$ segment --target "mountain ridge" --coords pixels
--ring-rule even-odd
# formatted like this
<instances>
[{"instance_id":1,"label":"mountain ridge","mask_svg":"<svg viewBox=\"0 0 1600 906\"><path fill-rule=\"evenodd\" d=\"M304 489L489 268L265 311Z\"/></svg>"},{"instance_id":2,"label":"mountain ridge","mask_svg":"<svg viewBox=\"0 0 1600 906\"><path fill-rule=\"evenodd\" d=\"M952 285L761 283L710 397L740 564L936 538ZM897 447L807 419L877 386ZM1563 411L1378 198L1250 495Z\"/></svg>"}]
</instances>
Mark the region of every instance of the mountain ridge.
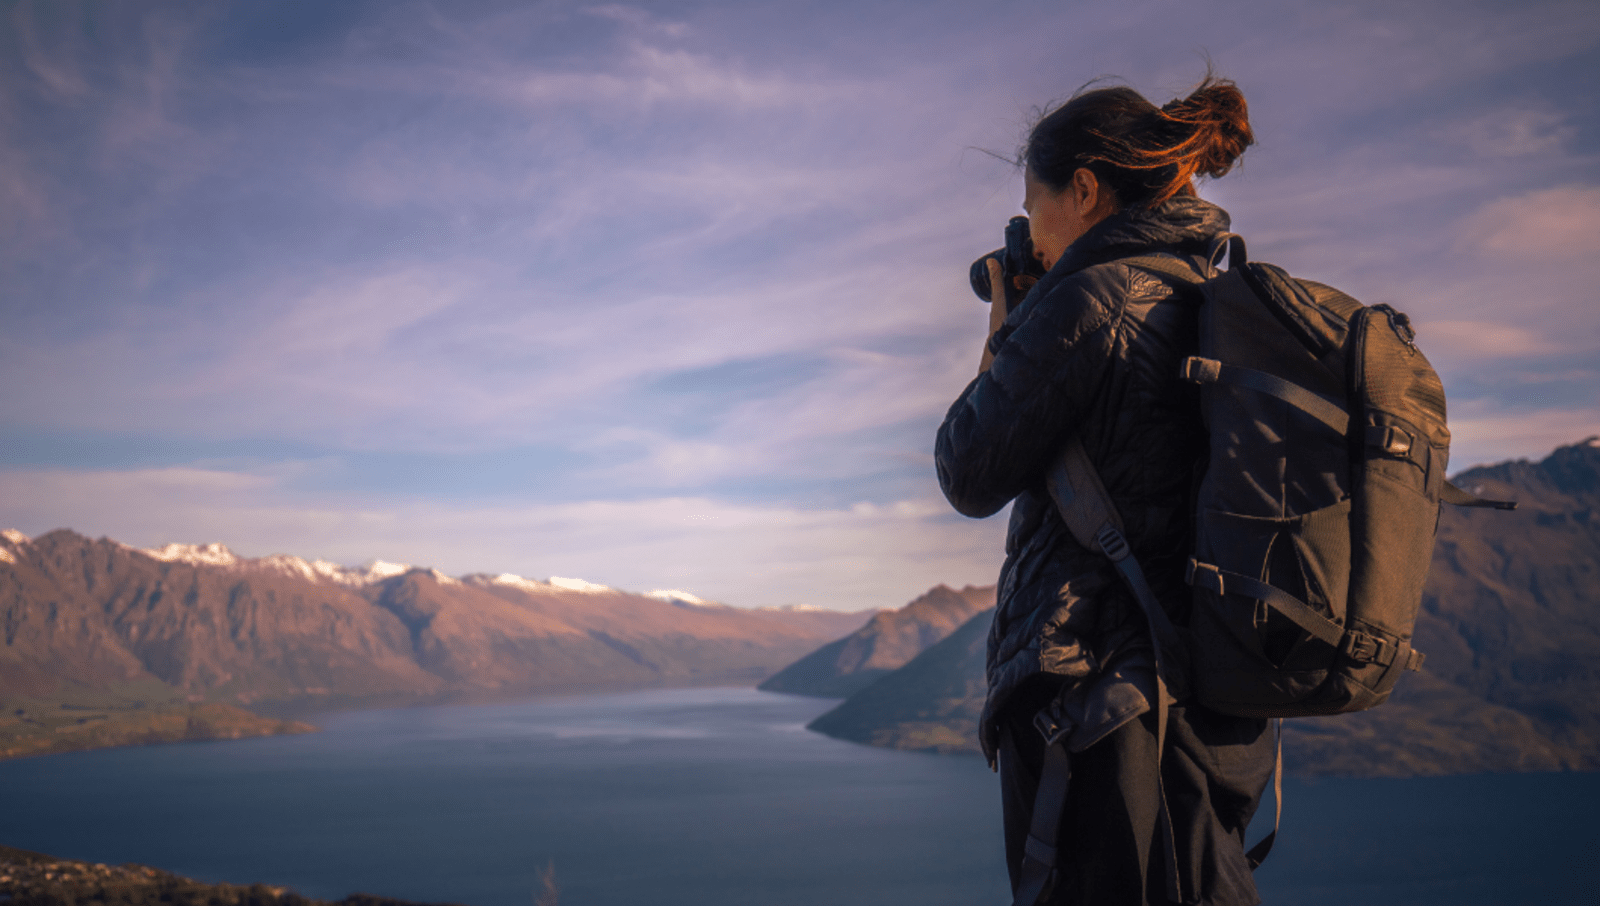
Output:
<instances>
[{"instance_id":1,"label":"mountain ridge","mask_svg":"<svg viewBox=\"0 0 1600 906\"><path fill-rule=\"evenodd\" d=\"M773 675L759 686L761 690L824 697L846 698L899 668L951 634L975 614L994 605L995 586L966 586L958 591L942 583L895 611L880 611L850 635L830 643Z\"/></svg>"},{"instance_id":2,"label":"mountain ridge","mask_svg":"<svg viewBox=\"0 0 1600 906\"><path fill-rule=\"evenodd\" d=\"M221 703L286 718L349 705L478 700L547 692L758 681L816 646L851 631L871 614L791 608L742 609L669 593L666 600L569 579L559 584L506 575L452 578L430 569L383 563L356 570L283 555L240 559L223 545L169 545L151 552L61 529L31 539L9 529L0 536L0 755L43 733L83 739L141 736L152 725L172 726L177 714L197 703ZM226 732L274 732L278 722L237 719ZM81 716L84 708L103 717L91 728L62 711Z\"/></svg>"},{"instance_id":3,"label":"mountain ridge","mask_svg":"<svg viewBox=\"0 0 1600 906\"><path fill-rule=\"evenodd\" d=\"M1394 776L1509 771L1600 770L1600 514L1600 438L1592 437L1557 449L1540 462L1521 460L1465 469L1452 480L1480 496L1519 501L1514 512L1444 506L1412 644L1427 655L1422 674L1408 674L1384 706L1353 714L1285 722L1285 761L1293 773L1317 775ZM929 751L978 752L975 721L985 693L982 646L936 652L933 648L846 699L811 725L814 730L858 742Z\"/></svg>"}]
</instances>

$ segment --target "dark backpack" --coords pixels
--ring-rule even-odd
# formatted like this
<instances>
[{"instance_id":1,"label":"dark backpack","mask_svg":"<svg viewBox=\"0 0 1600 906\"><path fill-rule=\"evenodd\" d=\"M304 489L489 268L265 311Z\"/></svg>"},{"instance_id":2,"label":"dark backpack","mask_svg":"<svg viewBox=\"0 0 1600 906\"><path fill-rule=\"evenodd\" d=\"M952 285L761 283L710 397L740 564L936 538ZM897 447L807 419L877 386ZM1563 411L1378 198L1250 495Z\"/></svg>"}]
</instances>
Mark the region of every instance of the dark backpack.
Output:
<instances>
[{"instance_id":1,"label":"dark backpack","mask_svg":"<svg viewBox=\"0 0 1600 906\"><path fill-rule=\"evenodd\" d=\"M1419 669L1424 656L1410 645L1442 502L1508 508L1515 504L1479 500L1446 481L1449 442L1442 382L1419 349L1407 317L1388 305L1366 306L1330 286L1291 277L1278 267L1247 261L1243 240L1229 233L1218 240L1210 261L1187 262L1172 255L1124 259L1127 263L1187 282L1200 297L1200 349L1182 365L1182 378L1201 385L1202 416L1209 435L1209 457L1194 498L1195 547L1187 577L1195 592L1188 627L1188 678L1197 701L1215 711L1251 717L1292 717L1364 710L1386 701L1403 671ZM1220 272L1214 264L1226 250L1231 266Z\"/></svg>"},{"instance_id":2,"label":"dark backpack","mask_svg":"<svg viewBox=\"0 0 1600 906\"><path fill-rule=\"evenodd\" d=\"M1153 254L1121 261L1169 278L1199 299L1199 353L1184 360L1181 377L1201 386L1201 414L1209 436L1209 453L1195 491L1193 552L1187 574L1194 593L1186 633L1171 624L1126 544L1120 516L1078 440L1071 440L1047 473L1048 490L1078 543L1109 557L1147 616L1155 661L1158 752L1165 744L1167 686L1182 686L1208 709L1241 716L1273 719L1364 710L1386 701L1403 671L1419 669L1424 656L1410 646L1442 503L1511 509L1514 503L1481 500L1446 481L1449 439L1442 382L1419 349L1407 317L1386 304L1368 307L1329 286L1294 278L1275 266L1248 261L1242 238L1224 233L1205 260ZM1050 745L1038 792L1029 850L1017 904L1032 904L1048 886L1054 860L1055 832L1068 777L1066 753ZM1162 823L1171 900L1183 900L1163 796ZM1247 853L1252 869L1265 858L1277 834L1275 830ZM1274 802L1281 817L1281 722Z\"/></svg>"}]
</instances>

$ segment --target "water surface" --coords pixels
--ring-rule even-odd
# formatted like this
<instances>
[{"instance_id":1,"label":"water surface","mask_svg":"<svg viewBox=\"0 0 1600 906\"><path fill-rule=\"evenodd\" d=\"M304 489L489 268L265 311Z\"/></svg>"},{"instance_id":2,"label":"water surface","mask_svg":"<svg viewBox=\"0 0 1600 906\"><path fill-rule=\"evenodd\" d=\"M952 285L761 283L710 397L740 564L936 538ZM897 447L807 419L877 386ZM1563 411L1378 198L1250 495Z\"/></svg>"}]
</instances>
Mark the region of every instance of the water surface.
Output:
<instances>
[{"instance_id":1,"label":"water surface","mask_svg":"<svg viewBox=\"0 0 1600 906\"><path fill-rule=\"evenodd\" d=\"M332 716L315 735L85 752L0 763L0 842L72 858L149 864L204 880L285 884L313 897L338 898L357 890L411 899L489 906L529 906L541 869L553 863L565 906L814 906L933 906L1009 902L1001 851L997 781L979 758L896 752L849 744L804 731L803 725L834 702L738 689L695 689L584 696L496 705L393 709ZM1258 878L1267 903L1396 906L1596 902L1581 878L1600 850L1600 836L1587 818L1600 803L1597 775L1495 775L1398 781L1350 780L1288 783L1283 839Z\"/></svg>"}]
</instances>

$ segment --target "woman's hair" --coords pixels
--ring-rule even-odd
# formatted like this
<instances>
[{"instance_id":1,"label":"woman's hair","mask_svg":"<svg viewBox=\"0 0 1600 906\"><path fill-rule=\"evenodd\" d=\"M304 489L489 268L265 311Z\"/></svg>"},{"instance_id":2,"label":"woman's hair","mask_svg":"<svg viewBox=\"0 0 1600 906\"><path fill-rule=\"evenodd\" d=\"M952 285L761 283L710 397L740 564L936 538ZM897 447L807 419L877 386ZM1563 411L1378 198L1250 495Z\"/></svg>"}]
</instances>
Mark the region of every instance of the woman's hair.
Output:
<instances>
[{"instance_id":1,"label":"woman's hair","mask_svg":"<svg viewBox=\"0 0 1600 906\"><path fill-rule=\"evenodd\" d=\"M1208 75L1187 98L1175 99L1159 109L1130 87L1112 87L1083 91L1041 117L1031 130L1020 157L1035 179L1056 192L1067 186L1078 168L1087 168L1112 189L1121 206L1151 206L1179 195L1194 195L1193 179L1197 174L1222 177L1254 141L1244 97L1233 82Z\"/></svg>"}]
</instances>

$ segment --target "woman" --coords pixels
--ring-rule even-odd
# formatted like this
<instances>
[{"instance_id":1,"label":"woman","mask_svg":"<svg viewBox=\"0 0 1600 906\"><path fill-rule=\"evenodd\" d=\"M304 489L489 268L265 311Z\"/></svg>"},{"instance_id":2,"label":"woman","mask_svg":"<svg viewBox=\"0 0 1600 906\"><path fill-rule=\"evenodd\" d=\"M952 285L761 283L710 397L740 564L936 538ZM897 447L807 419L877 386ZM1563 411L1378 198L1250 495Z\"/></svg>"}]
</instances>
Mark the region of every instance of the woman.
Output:
<instances>
[{"instance_id":1,"label":"woman","mask_svg":"<svg viewBox=\"0 0 1600 906\"><path fill-rule=\"evenodd\" d=\"M1041 902L1078 904L1195 903L1249 906L1259 901L1243 851L1243 833L1272 771L1271 740L1263 721L1220 715L1182 701L1180 676L1159 762L1150 636L1142 614L1106 559L1074 542L1047 493L1044 471L1071 437L1081 441L1124 520L1127 538L1163 607L1180 628L1186 622L1190 483L1206 450L1196 395L1178 380L1179 362L1198 346L1195 304L1159 275L1120 260L1155 253L1201 256L1230 224L1225 211L1195 196L1194 176L1223 176L1253 140L1244 99L1233 83L1208 78L1189 96L1158 108L1133 90L1119 87L1083 92L1040 119L1022 153L1032 240L1046 273L1022 298L1027 277L1009 285L991 264L995 308L979 374L954 403L938 433L936 457L941 486L955 509L984 518L1014 501L987 660L988 699L982 724L984 750L1001 772L1008 861L1014 890L1024 887L1024 851L1047 742L1036 725L1056 725L1067 741L1071 780L1057 835L1056 872Z\"/></svg>"}]
</instances>

